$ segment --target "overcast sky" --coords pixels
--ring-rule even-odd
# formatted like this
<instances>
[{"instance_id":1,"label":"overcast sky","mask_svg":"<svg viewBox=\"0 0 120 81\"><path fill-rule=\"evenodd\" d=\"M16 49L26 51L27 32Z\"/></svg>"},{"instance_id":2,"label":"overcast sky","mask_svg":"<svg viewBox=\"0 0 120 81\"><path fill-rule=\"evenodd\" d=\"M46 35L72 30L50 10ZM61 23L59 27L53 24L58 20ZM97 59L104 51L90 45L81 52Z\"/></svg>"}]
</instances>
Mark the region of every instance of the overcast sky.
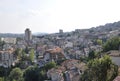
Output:
<instances>
[{"instance_id":1,"label":"overcast sky","mask_svg":"<svg viewBox=\"0 0 120 81\"><path fill-rule=\"evenodd\" d=\"M33 32L45 32L50 33L57 32L60 30L58 29L63 29L63 31L71 31L77 29L81 29L93 27L100 25L104 25L106 23L111 23L120 20L120 0L0 0L0 33L23 33L26 28L31 28L29 29Z\"/></svg>"}]
</instances>

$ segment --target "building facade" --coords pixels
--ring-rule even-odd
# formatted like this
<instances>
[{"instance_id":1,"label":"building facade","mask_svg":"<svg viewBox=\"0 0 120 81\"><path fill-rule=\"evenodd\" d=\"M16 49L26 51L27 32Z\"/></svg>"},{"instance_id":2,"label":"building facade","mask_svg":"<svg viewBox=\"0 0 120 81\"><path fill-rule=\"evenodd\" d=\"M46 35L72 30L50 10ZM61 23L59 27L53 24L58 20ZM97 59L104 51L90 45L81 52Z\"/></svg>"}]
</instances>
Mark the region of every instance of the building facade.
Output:
<instances>
[{"instance_id":1,"label":"building facade","mask_svg":"<svg viewBox=\"0 0 120 81\"><path fill-rule=\"evenodd\" d=\"M0 39L6 43L11 44L16 44L16 38L6 37L7 38L2 38Z\"/></svg>"},{"instance_id":2,"label":"building facade","mask_svg":"<svg viewBox=\"0 0 120 81\"><path fill-rule=\"evenodd\" d=\"M6 68L11 67L12 66L14 62L14 58L13 53L12 51L0 51L0 66L2 66Z\"/></svg>"},{"instance_id":3,"label":"building facade","mask_svg":"<svg viewBox=\"0 0 120 81\"><path fill-rule=\"evenodd\" d=\"M30 29L27 28L25 31L25 40L28 41L32 40L32 34L30 30Z\"/></svg>"}]
</instances>

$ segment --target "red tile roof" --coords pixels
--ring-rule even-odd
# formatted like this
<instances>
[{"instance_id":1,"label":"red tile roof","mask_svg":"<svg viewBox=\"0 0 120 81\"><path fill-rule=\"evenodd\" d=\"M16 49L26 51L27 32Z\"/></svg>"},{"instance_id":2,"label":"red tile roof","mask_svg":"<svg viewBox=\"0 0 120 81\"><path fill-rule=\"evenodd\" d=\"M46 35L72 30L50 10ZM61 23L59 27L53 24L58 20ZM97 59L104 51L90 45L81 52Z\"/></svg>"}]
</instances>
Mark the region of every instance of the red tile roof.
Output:
<instances>
[{"instance_id":1,"label":"red tile roof","mask_svg":"<svg viewBox=\"0 0 120 81\"><path fill-rule=\"evenodd\" d=\"M58 47L57 47L53 49L49 49L45 51L53 54L62 52L62 49Z\"/></svg>"}]
</instances>

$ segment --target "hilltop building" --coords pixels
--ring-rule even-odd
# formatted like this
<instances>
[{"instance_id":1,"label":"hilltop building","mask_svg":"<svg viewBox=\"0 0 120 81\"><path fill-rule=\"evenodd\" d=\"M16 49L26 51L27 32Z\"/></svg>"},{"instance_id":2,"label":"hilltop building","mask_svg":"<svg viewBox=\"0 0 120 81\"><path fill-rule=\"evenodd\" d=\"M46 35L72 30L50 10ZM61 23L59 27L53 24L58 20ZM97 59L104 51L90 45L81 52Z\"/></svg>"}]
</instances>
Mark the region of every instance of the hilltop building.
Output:
<instances>
[{"instance_id":1,"label":"hilltop building","mask_svg":"<svg viewBox=\"0 0 120 81\"><path fill-rule=\"evenodd\" d=\"M28 41L32 40L32 34L30 30L30 29L27 28L25 31L25 40Z\"/></svg>"},{"instance_id":2,"label":"hilltop building","mask_svg":"<svg viewBox=\"0 0 120 81\"><path fill-rule=\"evenodd\" d=\"M61 28L59 31L60 34L63 34L63 30Z\"/></svg>"}]
</instances>

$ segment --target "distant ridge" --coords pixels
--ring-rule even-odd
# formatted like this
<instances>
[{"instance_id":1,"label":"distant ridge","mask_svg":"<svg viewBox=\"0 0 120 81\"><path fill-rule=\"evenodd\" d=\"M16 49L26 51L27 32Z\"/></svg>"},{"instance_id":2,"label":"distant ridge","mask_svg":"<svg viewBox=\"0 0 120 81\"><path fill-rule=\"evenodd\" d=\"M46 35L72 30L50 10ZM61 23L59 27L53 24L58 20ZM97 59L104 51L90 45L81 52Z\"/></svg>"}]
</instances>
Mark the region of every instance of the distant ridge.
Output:
<instances>
[{"instance_id":1,"label":"distant ridge","mask_svg":"<svg viewBox=\"0 0 120 81\"><path fill-rule=\"evenodd\" d=\"M113 22L113 23L108 23L104 25L100 25L95 27L92 27L92 28L87 29L87 30L90 30L91 31L91 30L95 32L108 32L108 31L120 30L120 21L117 22ZM24 33L21 33L19 34L19 33L0 33L0 37L21 37L22 38L24 37ZM41 32L36 32L31 35L34 35L34 36L42 36L42 35L46 35L50 33L41 33ZM80 30L84 30L84 29L80 29ZM85 29L86 30L86 29ZM72 32L72 31L71 32ZM65 32L64 32L65 33ZM54 33L53 33L54 34Z\"/></svg>"},{"instance_id":2,"label":"distant ridge","mask_svg":"<svg viewBox=\"0 0 120 81\"><path fill-rule=\"evenodd\" d=\"M110 23L108 23L104 25L102 25L95 27L90 28L90 29L99 30L97 31L95 32L99 32L98 31L104 32L106 31L107 33L107 31L120 30L120 21L116 22Z\"/></svg>"},{"instance_id":3,"label":"distant ridge","mask_svg":"<svg viewBox=\"0 0 120 81\"><path fill-rule=\"evenodd\" d=\"M0 33L0 37L19 37L23 38L24 37L24 33ZM44 33L36 32L38 33L34 33L31 35L38 36L47 35L49 33Z\"/></svg>"}]
</instances>

